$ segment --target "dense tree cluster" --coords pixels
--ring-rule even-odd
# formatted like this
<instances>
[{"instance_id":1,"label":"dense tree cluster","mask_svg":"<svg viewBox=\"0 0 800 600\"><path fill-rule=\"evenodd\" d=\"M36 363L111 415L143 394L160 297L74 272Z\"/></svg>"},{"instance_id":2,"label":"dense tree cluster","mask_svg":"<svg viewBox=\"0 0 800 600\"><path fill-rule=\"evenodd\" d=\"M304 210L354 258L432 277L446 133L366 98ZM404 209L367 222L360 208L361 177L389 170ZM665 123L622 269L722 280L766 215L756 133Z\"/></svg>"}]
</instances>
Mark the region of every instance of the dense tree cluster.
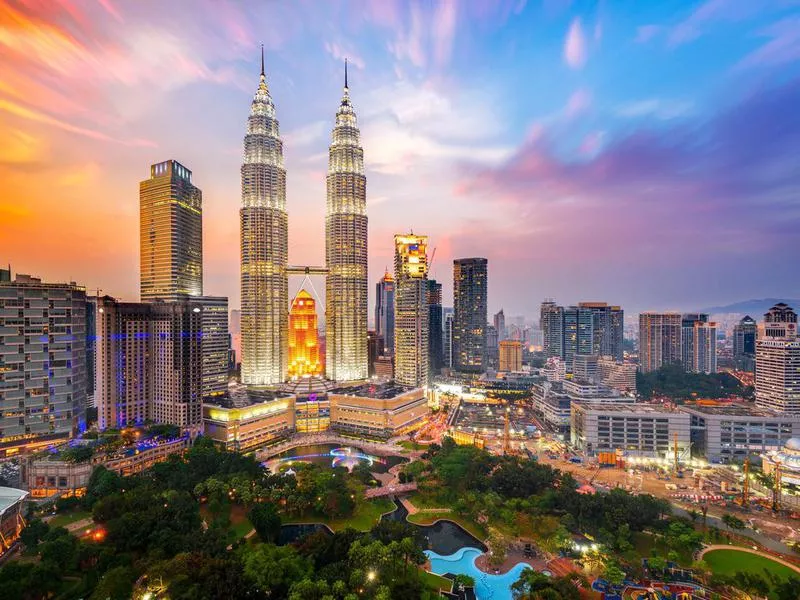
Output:
<instances>
[{"instance_id":1,"label":"dense tree cluster","mask_svg":"<svg viewBox=\"0 0 800 600\"><path fill-rule=\"evenodd\" d=\"M650 399L658 397L665 397L675 400L686 400L696 398L708 398L712 399L728 397L734 395L749 398L753 396L753 389L743 387L736 378L727 373L706 374L686 372L680 364L668 364L655 371L647 373L637 372L636 379L638 394L645 399Z\"/></svg>"}]
</instances>

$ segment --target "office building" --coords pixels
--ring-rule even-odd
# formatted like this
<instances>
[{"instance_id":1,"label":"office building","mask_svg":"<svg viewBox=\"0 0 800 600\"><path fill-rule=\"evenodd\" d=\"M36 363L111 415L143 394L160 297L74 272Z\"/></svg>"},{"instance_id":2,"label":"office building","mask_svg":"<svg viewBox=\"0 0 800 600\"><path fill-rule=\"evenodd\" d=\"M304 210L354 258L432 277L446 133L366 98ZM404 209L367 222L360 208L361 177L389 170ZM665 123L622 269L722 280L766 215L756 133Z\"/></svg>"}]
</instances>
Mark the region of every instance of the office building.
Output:
<instances>
[{"instance_id":1,"label":"office building","mask_svg":"<svg viewBox=\"0 0 800 600\"><path fill-rule=\"evenodd\" d=\"M709 322L708 314L694 313L692 314L684 314L682 318L681 363L686 371L698 373L716 373L717 369L716 344L717 330L716 322Z\"/></svg>"},{"instance_id":2,"label":"office building","mask_svg":"<svg viewBox=\"0 0 800 600\"><path fill-rule=\"evenodd\" d=\"M502 341L508 338L508 334L506 329L504 312L501 307L501 310L493 316L493 324L497 332L498 337L498 341Z\"/></svg>"},{"instance_id":3,"label":"office building","mask_svg":"<svg viewBox=\"0 0 800 600\"><path fill-rule=\"evenodd\" d=\"M394 376L399 384L412 387L427 386L429 374L428 350L429 320L428 291L427 236L420 236L412 234L395 235L395 330Z\"/></svg>"},{"instance_id":4,"label":"office building","mask_svg":"<svg viewBox=\"0 0 800 600\"><path fill-rule=\"evenodd\" d=\"M522 370L522 342L514 340L503 340L499 342L499 370L502 372L518 372Z\"/></svg>"},{"instance_id":5,"label":"office building","mask_svg":"<svg viewBox=\"0 0 800 600\"><path fill-rule=\"evenodd\" d=\"M797 315L792 308L783 303L779 303L771 308L764 316L764 321L759 324L756 346L756 363L755 388L756 404L760 407L791 414L800 414L800 341L797 328Z\"/></svg>"},{"instance_id":6,"label":"office building","mask_svg":"<svg viewBox=\"0 0 800 600\"><path fill-rule=\"evenodd\" d=\"M774 411L753 406L751 403L741 402L707 401L683 404L679 409L690 415L691 425L692 455L704 458L713 463L742 462L745 457L780 450L789 439L800 435L800 415L784 414Z\"/></svg>"},{"instance_id":7,"label":"office building","mask_svg":"<svg viewBox=\"0 0 800 600\"><path fill-rule=\"evenodd\" d=\"M376 285L375 328L377 334L382 337L384 346L381 350L381 354L393 354L394 348L394 278L387 270Z\"/></svg>"},{"instance_id":8,"label":"office building","mask_svg":"<svg viewBox=\"0 0 800 600\"><path fill-rule=\"evenodd\" d=\"M288 360L287 344L288 328L288 217L286 209L286 174L284 166L283 149L275 107L265 78L262 49L262 65L259 84L251 105L244 142L244 158L241 170L242 192L242 207L240 211L241 257L241 382L248 385L268 385L281 383L286 379Z\"/></svg>"},{"instance_id":9,"label":"office building","mask_svg":"<svg viewBox=\"0 0 800 600\"><path fill-rule=\"evenodd\" d=\"M540 414L547 425L562 436L569 432L572 402L582 402L599 405L604 404L632 403L636 400L631 397L621 397L618 391L603 385L566 379L548 379L546 381L534 383L531 387L532 404L535 411ZM563 361L556 357L551 357L547 362L561 363L563 369ZM557 368L557 363L552 366Z\"/></svg>"},{"instance_id":10,"label":"office building","mask_svg":"<svg viewBox=\"0 0 800 600\"><path fill-rule=\"evenodd\" d=\"M459 372L470 374L481 374L485 369L486 348L488 259L484 258L464 258L454 260L454 301L453 346L454 369Z\"/></svg>"},{"instance_id":11,"label":"office building","mask_svg":"<svg viewBox=\"0 0 800 600\"><path fill-rule=\"evenodd\" d=\"M288 355L289 355L288 374L289 378L297 378L317 376L322 375L323 369L320 353L318 334L318 320L315 300L305 289L301 289L293 300L289 316Z\"/></svg>"},{"instance_id":12,"label":"office building","mask_svg":"<svg viewBox=\"0 0 800 600\"><path fill-rule=\"evenodd\" d=\"M668 312L669 313L644 312L639 315L639 351L640 371L645 372L657 370L666 364L681 363L681 340L682 318L680 313Z\"/></svg>"},{"instance_id":13,"label":"office building","mask_svg":"<svg viewBox=\"0 0 800 600\"><path fill-rule=\"evenodd\" d=\"M580 355L576 355L573 362L573 378L584 381L593 382L599 381L598 372L599 356L594 354L584 354Z\"/></svg>"},{"instance_id":14,"label":"office building","mask_svg":"<svg viewBox=\"0 0 800 600\"><path fill-rule=\"evenodd\" d=\"M757 331L757 322L748 315L743 318L734 326L733 335L733 357L737 368L743 369L749 371L754 371L755 367L755 350Z\"/></svg>"},{"instance_id":15,"label":"office building","mask_svg":"<svg viewBox=\"0 0 800 600\"><path fill-rule=\"evenodd\" d=\"M674 448L677 443L679 463L689 459L690 437L690 418L687 413L661 404L598 404L577 402L572 404L570 433L572 445L581 452L592 455L602 452L622 452L625 457L647 457L674 460Z\"/></svg>"},{"instance_id":16,"label":"office building","mask_svg":"<svg viewBox=\"0 0 800 600\"><path fill-rule=\"evenodd\" d=\"M12 455L23 450L31 450L71 438L84 425L87 387L86 342L86 294L84 289L73 284L47 283L29 275L17 274L14 280L0 282L0 457Z\"/></svg>"},{"instance_id":17,"label":"office building","mask_svg":"<svg viewBox=\"0 0 800 600\"><path fill-rule=\"evenodd\" d=\"M442 318L443 314L442 303L442 285L435 280L428 280L428 289L427 298L429 313L428 331L429 365L431 375L439 375L444 366L443 327Z\"/></svg>"},{"instance_id":18,"label":"office building","mask_svg":"<svg viewBox=\"0 0 800 600\"><path fill-rule=\"evenodd\" d=\"M187 296L199 296L203 294L202 225L202 191L192 184L192 172L174 159L151 165L149 179L140 182L140 294L142 301L157 299L171 300Z\"/></svg>"},{"instance_id":19,"label":"office building","mask_svg":"<svg viewBox=\"0 0 800 600\"><path fill-rule=\"evenodd\" d=\"M192 436L200 433L202 426L202 333L204 304L201 300L190 299L171 302L125 303L108 296L98 298L96 362L96 400L98 411L98 427L102 430L143 424L148 421L159 424L173 424Z\"/></svg>"},{"instance_id":20,"label":"office building","mask_svg":"<svg viewBox=\"0 0 800 600\"><path fill-rule=\"evenodd\" d=\"M363 151L355 112L350 98L345 64L345 82L342 100L338 109L329 152L329 165L327 181L326 245L326 263L328 270L326 281L326 374L333 382L366 379L368 374L367 339L368 284L367 273L368 222L366 211L366 182Z\"/></svg>"},{"instance_id":21,"label":"office building","mask_svg":"<svg viewBox=\"0 0 800 600\"><path fill-rule=\"evenodd\" d=\"M452 369L453 367L453 355L452 334L453 328L454 312L452 307L447 307L443 309L443 362L445 368Z\"/></svg>"},{"instance_id":22,"label":"office building","mask_svg":"<svg viewBox=\"0 0 800 600\"><path fill-rule=\"evenodd\" d=\"M636 374L637 368L636 364L616 361L613 357L601 356L597 362L597 379L602 383L612 388L625 392L631 392L636 390Z\"/></svg>"},{"instance_id":23,"label":"office building","mask_svg":"<svg viewBox=\"0 0 800 600\"><path fill-rule=\"evenodd\" d=\"M552 300L546 300L541 304L540 313L540 327L542 331L543 341L543 350L546 357L555 357L564 358L564 332L563 328L564 322L563 307L559 306Z\"/></svg>"},{"instance_id":24,"label":"office building","mask_svg":"<svg viewBox=\"0 0 800 600\"><path fill-rule=\"evenodd\" d=\"M229 324L229 332L231 336L231 346L232 352L235 358L235 363L240 363L241 359L241 310L234 309L230 311ZM234 364L234 368L236 368L236 364Z\"/></svg>"},{"instance_id":25,"label":"office building","mask_svg":"<svg viewBox=\"0 0 800 600\"><path fill-rule=\"evenodd\" d=\"M226 392L228 383L230 340L228 329L228 297L203 296L191 299L202 306L201 317L202 339L202 394L204 398L218 396Z\"/></svg>"}]
</instances>

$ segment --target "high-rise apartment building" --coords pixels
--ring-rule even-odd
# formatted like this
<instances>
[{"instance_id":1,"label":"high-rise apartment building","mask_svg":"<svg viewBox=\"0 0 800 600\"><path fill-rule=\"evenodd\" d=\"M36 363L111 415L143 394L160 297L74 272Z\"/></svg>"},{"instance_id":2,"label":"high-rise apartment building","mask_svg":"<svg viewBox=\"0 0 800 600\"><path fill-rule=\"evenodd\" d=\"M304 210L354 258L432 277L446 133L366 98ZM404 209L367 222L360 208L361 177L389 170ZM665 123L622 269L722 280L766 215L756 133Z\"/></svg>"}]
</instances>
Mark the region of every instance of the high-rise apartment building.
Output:
<instances>
[{"instance_id":1,"label":"high-rise apartment building","mask_svg":"<svg viewBox=\"0 0 800 600\"><path fill-rule=\"evenodd\" d=\"M427 385L429 373L428 353L429 317L428 291L427 237L411 234L395 235L395 331L394 374L395 379L399 384L417 387Z\"/></svg>"},{"instance_id":2,"label":"high-rise apartment building","mask_svg":"<svg viewBox=\"0 0 800 600\"><path fill-rule=\"evenodd\" d=\"M666 364L672 364L681 362L681 351L682 317L680 313L670 313L644 312L639 315L639 348L640 370L644 372L654 371Z\"/></svg>"},{"instance_id":3,"label":"high-rise apartment building","mask_svg":"<svg viewBox=\"0 0 800 600\"><path fill-rule=\"evenodd\" d=\"M376 285L375 326L376 333L383 338L383 348L381 348L381 354L392 354L394 350L394 278L387 270Z\"/></svg>"},{"instance_id":4,"label":"high-rise apartment building","mask_svg":"<svg viewBox=\"0 0 800 600\"><path fill-rule=\"evenodd\" d=\"M455 370L464 373L482 373L485 368L486 348L488 259L484 258L464 258L454 260L454 287L453 356Z\"/></svg>"},{"instance_id":5,"label":"high-rise apartment building","mask_svg":"<svg viewBox=\"0 0 800 600\"><path fill-rule=\"evenodd\" d=\"M502 307L501 310L493 316L493 324L497 332L499 341L502 341L508 338L508 334L506 329L505 320L505 316Z\"/></svg>"},{"instance_id":6,"label":"high-rise apartment building","mask_svg":"<svg viewBox=\"0 0 800 600\"><path fill-rule=\"evenodd\" d=\"M454 315L454 311L452 307L445 307L443 310L443 361L444 367L451 369L453 366L452 335Z\"/></svg>"},{"instance_id":7,"label":"high-rise apartment building","mask_svg":"<svg viewBox=\"0 0 800 600\"><path fill-rule=\"evenodd\" d=\"M499 370L502 372L517 372L522 370L522 342L515 340L503 340L499 342Z\"/></svg>"},{"instance_id":8,"label":"high-rise apartment building","mask_svg":"<svg viewBox=\"0 0 800 600\"><path fill-rule=\"evenodd\" d=\"M321 375L323 370L320 354L318 334L318 320L315 300L305 289L301 289L293 300L289 317L289 357L288 374L290 378L296 378Z\"/></svg>"},{"instance_id":9,"label":"high-rise apartment building","mask_svg":"<svg viewBox=\"0 0 800 600\"><path fill-rule=\"evenodd\" d=\"M757 331L757 322L748 315L741 319L739 323L734 326L733 335L733 357L737 367L752 371L754 367L755 351Z\"/></svg>"},{"instance_id":10,"label":"high-rise apartment building","mask_svg":"<svg viewBox=\"0 0 800 600\"><path fill-rule=\"evenodd\" d=\"M96 361L96 399L98 411L98 425L101 430L142 424L147 421L175 425L193 435L202 432L203 357L202 353L203 303L193 299L170 302L126 303L105 295L98 299Z\"/></svg>"},{"instance_id":11,"label":"high-rise apartment building","mask_svg":"<svg viewBox=\"0 0 800 600\"><path fill-rule=\"evenodd\" d=\"M262 66L259 84L251 105L244 142L244 160L241 168L242 206L240 213L241 239L241 381L248 385L267 385L281 383L286 379L288 359L287 347L288 325L288 217L286 209L286 172L284 167L283 150L275 108L265 77L262 52Z\"/></svg>"},{"instance_id":12,"label":"high-rise apartment building","mask_svg":"<svg viewBox=\"0 0 800 600\"><path fill-rule=\"evenodd\" d=\"M581 302L576 306L560 307L551 300L547 300L541 304L540 315L540 323L543 334L543 348L546 356L559 356L564 359L570 371L577 355L603 355L612 356L617 360L623 360L623 331L624 311L618 306L612 306L602 302Z\"/></svg>"},{"instance_id":13,"label":"high-rise apartment building","mask_svg":"<svg viewBox=\"0 0 800 600\"><path fill-rule=\"evenodd\" d=\"M486 370L495 371L499 369L499 343L498 334L495 326L491 324L487 324L485 330L485 351L484 366Z\"/></svg>"},{"instance_id":14,"label":"high-rise apartment building","mask_svg":"<svg viewBox=\"0 0 800 600\"><path fill-rule=\"evenodd\" d=\"M350 100L346 64L343 96L337 114L330 147L327 183L326 245L326 261L328 272L326 279L326 375L334 381L343 381L365 379L368 375L367 336L368 286L368 223L366 211L366 178L364 172L364 161L356 115Z\"/></svg>"},{"instance_id":15,"label":"high-rise apartment building","mask_svg":"<svg viewBox=\"0 0 800 600\"><path fill-rule=\"evenodd\" d=\"M546 300L541 304L540 313L540 327L542 331L543 339L543 350L546 357L564 357L564 322L563 307L559 306L552 300Z\"/></svg>"},{"instance_id":16,"label":"high-rise apartment building","mask_svg":"<svg viewBox=\"0 0 800 600\"><path fill-rule=\"evenodd\" d=\"M73 284L50 284L28 275L18 274L14 280L0 281L0 456L25 448L32 449L72 437L84 423L87 381L86 348L86 294L84 289Z\"/></svg>"},{"instance_id":17,"label":"high-rise apartment building","mask_svg":"<svg viewBox=\"0 0 800 600\"><path fill-rule=\"evenodd\" d=\"M429 367L432 375L439 375L444 365L443 330L442 315L443 317L442 302L442 285L435 280L428 280L427 298L429 313L429 330L428 334L429 360Z\"/></svg>"},{"instance_id":18,"label":"high-rise apartment building","mask_svg":"<svg viewBox=\"0 0 800 600\"><path fill-rule=\"evenodd\" d=\"M717 369L716 348L716 338L717 330L716 323L710 322L708 314L696 313L682 315L681 363L686 371L700 373L715 373Z\"/></svg>"},{"instance_id":19,"label":"high-rise apartment building","mask_svg":"<svg viewBox=\"0 0 800 600\"><path fill-rule=\"evenodd\" d=\"M169 300L181 297L202 295L203 270L202 251L202 191L192 184L192 172L174 159L151 165L150 178L140 182L140 296L143 301L158 298Z\"/></svg>"},{"instance_id":20,"label":"high-rise apartment building","mask_svg":"<svg viewBox=\"0 0 800 600\"><path fill-rule=\"evenodd\" d=\"M755 385L756 405L783 413L800 414L800 336L798 338L797 315L792 308L782 302L771 308L764 316L764 321L759 324L756 345Z\"/></svg>"},{"instance_id":21,"label":"high-rise apartment building","mask_svg":"<svg viewBox=\"0 0 800 600\"><path fill-rule=\"evenodd\" d=\"M95 362L97 301L97 297L87 297L85 323L86 374L86 399L85 404L86 408L95 407L95 400L94 396L95 386Z\"/></svg>"}]
</instances>

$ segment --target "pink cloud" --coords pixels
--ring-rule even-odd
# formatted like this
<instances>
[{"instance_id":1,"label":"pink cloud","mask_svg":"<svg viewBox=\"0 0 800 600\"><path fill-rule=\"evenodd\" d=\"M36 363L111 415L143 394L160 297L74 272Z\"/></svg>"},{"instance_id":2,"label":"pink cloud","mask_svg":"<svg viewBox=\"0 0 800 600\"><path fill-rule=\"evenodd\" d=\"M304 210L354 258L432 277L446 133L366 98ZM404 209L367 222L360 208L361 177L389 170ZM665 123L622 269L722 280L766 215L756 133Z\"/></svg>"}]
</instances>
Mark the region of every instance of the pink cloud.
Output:
<instances>
[{"instance_id":1,"label":"pink cloud","mask_svg":"<svg viewBox=\"0 0 800 600\"><path fill-rule=\"evenodd\" d=\"M565 110L567 117L574 117L582 113L588 109L591 104L591 94L585 89L581 88L573 93L568 100Z\"/></svg>"},{"instance_id":2,"label":"pink cloud","mask_svg":"<svg viewBox=\"0 0 800 600\"><path fill-rule=\"evenodd\" d=\"M568 30L564 45L564 60L572 69L579 69L583 67L587 59L587 46L580 19L576 17L573 20Z\"/></svg>"},{"instance_id":3,"label":"pink cloud","mask_svg":"<svg viewBox=\"0 0 800 600\"><path fill-rule=\"evenodd\" d=\"M443 0L434 12L432 24L432 33L434 41L434 57L438 66L444 66L449 62L452 50L456 27L458 5L456 0Z\"/></svg>"},{"instance_id":4,"label":"pink cloud","mask_svg":"<svg viewBox=\"0 0 800 600\"><path fill-rule=\"evenodd\" d=\"M745 57L737 66L741 68L746 68L758 66L772 66L800 60L800 16L792 16L779 21L762 30L759 34L772 39Z\"/></svg>"}]
</instances>

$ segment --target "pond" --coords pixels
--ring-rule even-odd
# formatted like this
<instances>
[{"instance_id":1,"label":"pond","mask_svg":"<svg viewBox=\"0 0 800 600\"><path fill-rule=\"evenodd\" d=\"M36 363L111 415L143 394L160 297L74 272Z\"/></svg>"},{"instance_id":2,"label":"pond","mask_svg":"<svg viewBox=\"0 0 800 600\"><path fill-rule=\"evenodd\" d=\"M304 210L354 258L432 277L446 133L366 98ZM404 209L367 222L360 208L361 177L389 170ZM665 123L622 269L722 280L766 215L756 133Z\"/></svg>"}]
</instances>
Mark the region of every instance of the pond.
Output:
<instances>
[{"instance_id":1,"label":"pond","mask_svg":"<svg viewBox=\"0 0 800 600\"><path fill-rule=\"evenodd\" d=\"M441 555L433 551L425 551L431 563L431 572L441 575L448 573L470 575L475 581L475 592L477 600L512 600L511 585L516 582L523 570L530 567L524 563L518 563L507 573L500 575L486 574L475 565L476 560L482 553L479 549L466 547L450 555Z\"/></svg>"},{"instance_id":2,"label":"pond","mask_svg":"<svg viewBox=\"0 0 800 600\"><path fill-rule=\"evenodd\" d=\"M361 464L367 465L372 472L385 473L392 467L407 460L397 456L387 456L383 457L369 454L357 446L342 446L335 444L316 444L300 446L281 453L267 460L264 465L272 471L277 471L288 468L297 463L309 463L331 467L344 467L350 470Z\"/></svg>"}]
</instances>

